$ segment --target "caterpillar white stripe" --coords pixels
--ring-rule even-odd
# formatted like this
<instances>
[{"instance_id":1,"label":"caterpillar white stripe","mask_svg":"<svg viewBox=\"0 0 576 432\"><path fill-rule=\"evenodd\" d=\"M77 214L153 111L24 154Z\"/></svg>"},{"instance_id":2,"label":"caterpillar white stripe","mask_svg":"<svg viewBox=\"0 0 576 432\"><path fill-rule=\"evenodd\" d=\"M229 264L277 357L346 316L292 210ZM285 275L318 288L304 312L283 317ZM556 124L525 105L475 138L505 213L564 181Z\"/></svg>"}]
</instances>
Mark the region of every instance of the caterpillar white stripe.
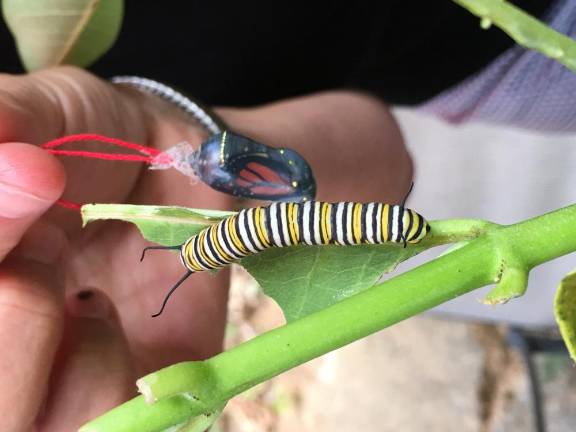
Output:
<instances>
[{"instance_id":1,"label":"caterpillar white stripe","mask_svg":"<svg viewBox=\"0 0 576 432\"><path fill-rule=\"evenodd\" d=\"M378 203L329 203L316 201L303 203L274 203L268 206L242 210L235 215L205 229L197 235L191 238L180 247L182 261L189 271L194 272L223 267L247 255L256 253L271 246L282 247L300 244L316 245L337 244L342 245L375 244L388 242L403 243L417 243L429 232L429 226L426 220L416 212L403 206Z\"/></svg>"},{"instance_id":2,"label":"caterpillar white stripe","mask_svg":"<svg viewBox=\"0 0 576 432\"><path fill-rule=\"evenodd\" d=\"M274 203L268 206L245 209L215 224L208 227L189 239L182 245L170 247L154 246L144 249L179 249L181 261L188 271L170 291L166 297L160 311L155 316L161 314L170 295L190 274L223 267L248 255L254 254L273 246L282 247L300 244L315 245L333 244L338 245L378 244L389 242L408 244L420 242L430 230L430 225L420 214L401 205L393 205L378 203L355 203L351 202L331 203L315 201L310 201L303 203Z\"/></svg>"}]
</instances>

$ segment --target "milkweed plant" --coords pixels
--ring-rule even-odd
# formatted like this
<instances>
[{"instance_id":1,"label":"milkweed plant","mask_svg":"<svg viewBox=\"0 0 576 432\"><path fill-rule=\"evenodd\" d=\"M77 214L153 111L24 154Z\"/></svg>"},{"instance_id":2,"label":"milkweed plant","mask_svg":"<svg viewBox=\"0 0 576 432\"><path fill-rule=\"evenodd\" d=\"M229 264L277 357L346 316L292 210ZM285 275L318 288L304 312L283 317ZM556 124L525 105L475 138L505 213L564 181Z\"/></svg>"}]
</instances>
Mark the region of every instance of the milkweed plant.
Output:
<instances>
[{"instance_id":1,"label":"milkweed plant","mask_svg":"<svg viewBox=\"0 0 576 432\"><path fill-rule=\"evenodd\" d=\"M80 432L118 432L203 431L209 428L232 397L285 371L456 297L487 285L495 285L484 300L488 304L504 303L525 293L530 272L534 267L576 250L576 204L508 226L480 220L429 220L431 231L421 242L404 247L401 243L349 246L298 246L268 249L238 262L256 279L263 291L280 305L287 323L206 360L178 363L140 378L137 382L140 395L84 425ZM122 1L103 0L87 14L83 9L89 2L77 1L83 28L78 32L78 23L52 21L74 19L46 13L44 20L37 20L36 36L46 30L45 46L31 41L21 18L36 12L26 1L4 0L2 4L4 17L16 39L21 58L29 70L64 63L88 66L114 43L121 22ZM147 240L165 246L180 244L210 225L218 222L233 213L212 210L108 204L91 204L82 207L84 225L95 220L116 219L135 224ZM503 0L454 0L479 17L482 28L497 25L523 46L539 51L576 72L576 43ZM572 357L576 359L576 273L571 273L562 280L556 297L555 312L560 329ZM418 267L379 284L380 277L403 261L427 249L445 244L454 244L446 253ZM58 1L54 0L41 8L58 7ZM55 25L64 30L57 33L48 31Z\"/></svg>"}]
</instances>

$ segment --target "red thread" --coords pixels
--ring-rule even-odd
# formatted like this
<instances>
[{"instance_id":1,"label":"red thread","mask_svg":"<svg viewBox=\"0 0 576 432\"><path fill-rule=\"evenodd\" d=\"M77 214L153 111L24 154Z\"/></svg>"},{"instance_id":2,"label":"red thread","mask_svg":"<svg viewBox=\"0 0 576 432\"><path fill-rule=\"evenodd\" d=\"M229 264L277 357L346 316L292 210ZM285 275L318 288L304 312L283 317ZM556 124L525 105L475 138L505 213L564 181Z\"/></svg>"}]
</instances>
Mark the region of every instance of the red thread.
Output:
<instances>
[{"instance_id":1,"label":"red thread","mask_svg":"<svg viewBox=\"0 0 576 432\"><path fill-rule=\"evenodd\" d=\"M163 153L156 149L127 141L95 134L76 134L55 139L45 143L41 147L53 155L70 156L108 160L151 163L153 162L159 162L160 158L165 163L170 163L170 157L164 154L161 158L157 157ZM142 155L132 154L121 154L83 151L77 150L60 150L56 148L64 144L84 141L95 141L102 142L125 148L139 152ZM56 202L63 207L71 209L80 212L81 205L62 199L60 199Z\"/></svg>"},{"instance_id":2,"label":"red thread","mask_svg":"<svg viewBox=\"0 0 576 432\"><path fill-rule=\"evenodd\" d=\"M101 153L97 152L78 151L56 150L48 150L51 154L55 155L70 156L76 156L88 158L92 158L106 160L129 161L150 163L154 159L149 156L134 155Z\"/></svg>"},{"instance_id":3,"label":"red thread","mask_svg":"<svg viewBox=\"0 0 576 432\"><path fill-rule=\"evenodd\" d=\"M41 148L48 149L58 147L66 143L85 141L98 141L112 144L121 147L132 149L151 156L156 156L161 153L159 150L134 143L118 139L95 134L77 134L63 137L52 140L42 145Z\"/></svg>"},{"instance_id":4,"label":"red thread","mask_svg":"<svg viewBox=\"0 0 576 432\"><path fill-rule=\"evenodd\" d=\"M80 212L82 206L73 202L62 199L58 199L57 202L60 206Z\"/></svg>"}]
</instances>

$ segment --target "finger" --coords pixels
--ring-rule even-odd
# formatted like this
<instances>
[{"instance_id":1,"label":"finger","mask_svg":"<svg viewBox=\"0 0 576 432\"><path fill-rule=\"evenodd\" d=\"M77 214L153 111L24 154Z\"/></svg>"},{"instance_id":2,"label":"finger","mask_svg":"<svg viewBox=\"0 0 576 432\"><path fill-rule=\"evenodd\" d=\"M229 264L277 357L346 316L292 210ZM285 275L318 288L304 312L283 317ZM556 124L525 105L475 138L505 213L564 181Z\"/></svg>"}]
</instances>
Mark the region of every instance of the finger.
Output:
<instances>
[{"instance_id":1,"label":"finger","mask_svg":"<svg viewBox=\"0 0 576 432\"><path fill-rule=\"evenodd\" d=\"M0 142L23 141L38 144L44 141L48 137L55 136L63 127L62 109L55 102L58 98L48 97L48 93L32 79L30 75L18 75L0 74Z\"/></svg>"},{"instance_id":2,"label":"finger","mask_svg":"<svg viewBox=\"0 0 576 432\"><path fill-rule=\"evenodd\" d=\"M56 278L53 267L31 261L17 260L13 258L4 262L0 267L0 344L2 351L0 358L0 381L2 388L0 395L0 431L24 431L31 427L43 400L56 350L61 340L63 323L63 287Z\"/></svg>"},{"instance_id":3,"label":"finger","mask_svg":"<svg viewBox=\"0 0 576 432\"><path fill-rule=\"evenodd\" d=\"M83 70L69 66L45 69L23 76L0 75L0 142L21 141L38 145L53 139L67 135L90 132L144 143L148 141L148 128L142 126L149 123L146 106L120 92L113 86ZM64 157L59 160L65 168L69 179L65 199L74 202L109 202L124 199L132 189L141 169L142 165L107 161L102 163L82 157ZM103 151L102 143L94 142L76 143L77 149ZM67 224L73 220L70 212L57 212L54 216L59 223ZM77 224L65 228L67 233L76 233L78 228Z\"/></svg>"},{"instance_id":4,"label":"finger","mask_svg":"<svg viewBox=\"0 0 576 432\"><path fill-rule=\"evenodd\" d=\"M0 145L0 261L4 258L17 244L28 227L58 199L64 189L65 179L64 171L58 161L43 150L28 144L16 143L7 143Z\"/></svg>"},{"instance_id":5,"label":"finger","mask_svg":"<svg viewBox=\"0 0 576 432\"><path fill-rule=\"evenodd\" d=\"M128 345L122 330L114 307L109 299L101 292L94 290L75 295L68 301L68 307L72 317L67 320L66 333L50 388L50 397L45 407L44 413L39 422L40 430L53 431L77 430L81 425L135 395L135 377Z\"/></svg>"},{"instance_id":6,"label":"finger","mask_svg":"<svg viewBox=\"0 0 576 432\"><path fill-rule=\"evenodd\" d=\"M40 144L64 134L78 133L88 130L105 134L106 129L123 130L132 124L125 120L137 117L142 110L142 106L126 107L118 98L113 87L84 70L69 66L63 66L36 71L25 75L0 74L0 142L19 141Z\"/></svg>"}]
</instances>

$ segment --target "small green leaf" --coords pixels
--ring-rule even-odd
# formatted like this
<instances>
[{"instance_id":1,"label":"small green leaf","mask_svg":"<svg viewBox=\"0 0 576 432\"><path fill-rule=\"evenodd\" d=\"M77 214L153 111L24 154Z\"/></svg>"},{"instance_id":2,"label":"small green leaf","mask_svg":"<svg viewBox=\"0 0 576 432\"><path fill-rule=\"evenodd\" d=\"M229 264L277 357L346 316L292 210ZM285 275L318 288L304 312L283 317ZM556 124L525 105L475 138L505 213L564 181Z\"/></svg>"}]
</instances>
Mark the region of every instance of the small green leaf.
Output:
<instances>
[{"instance_id":1,"label":"small green leaf","mask_svg":"<svg viewBox=\"0 0 576 432\"><path fill-rule=\"evenodd\" d=\"M385 244L381 245L337 246L299 246L287 248L272 248L258 254L244 258L241 263L260 285L264 292L275 300L282 309L287 321L292 321L322 309L373 286L384 273L391 271L401 262L422 251L421 247L409 245L406 249L400 244Z\"/></svg>"},{"instance_id":2,"label":"small green leaf","mask_svg":"<svg viewBox=\"0 0 576 432\"><path fill-rule=\"evenodd\" d=\"M4 18L15 39L21 60L28 71L64 64L69 64L85 67L90 65L105 53L115 42L121 26L123 15L123 0L3 0L2 7Z\"/></svg>"},{"instance_id":3,"label":"small green leaf","mask_svg":"<svg viewBox=\"0 0 576 432\"><path fill-rule=\"evenodd\" d=\"M145 239L166 246L173 246L182 244L190 237L195 235L207 226L216 223L220 220L235 213L226 211L193 209L178 207L133 205L119 204L90 204L82 206L82 216L84 225L97 220L120 220L135 223Z\"/></svg>"},{"instance_id":4,"label":"small green leaf","mask_svg":"<svg viewBox=\"0 0 576 432\"><path fill-rule=\"evenodd\" d=\"M526 291L528 283L528 270L519 266L518 267L502 264L501 272L496 286L487 294L482 303L493 306L506 303L512 299L522 296Z\"/></svg>"},{"instance_id":5,"label":"small green leaf","mask_svg":"<svg viewBox=\"0 0 576 432\"><path fill-rule=\"evenodd\" d=\"M573 360L576 361L576 271L573 271L564 277L560 284L555 297L555 304L554 309L555 317L559 327L561 334Z\"/></svg>"}]
</instances>

